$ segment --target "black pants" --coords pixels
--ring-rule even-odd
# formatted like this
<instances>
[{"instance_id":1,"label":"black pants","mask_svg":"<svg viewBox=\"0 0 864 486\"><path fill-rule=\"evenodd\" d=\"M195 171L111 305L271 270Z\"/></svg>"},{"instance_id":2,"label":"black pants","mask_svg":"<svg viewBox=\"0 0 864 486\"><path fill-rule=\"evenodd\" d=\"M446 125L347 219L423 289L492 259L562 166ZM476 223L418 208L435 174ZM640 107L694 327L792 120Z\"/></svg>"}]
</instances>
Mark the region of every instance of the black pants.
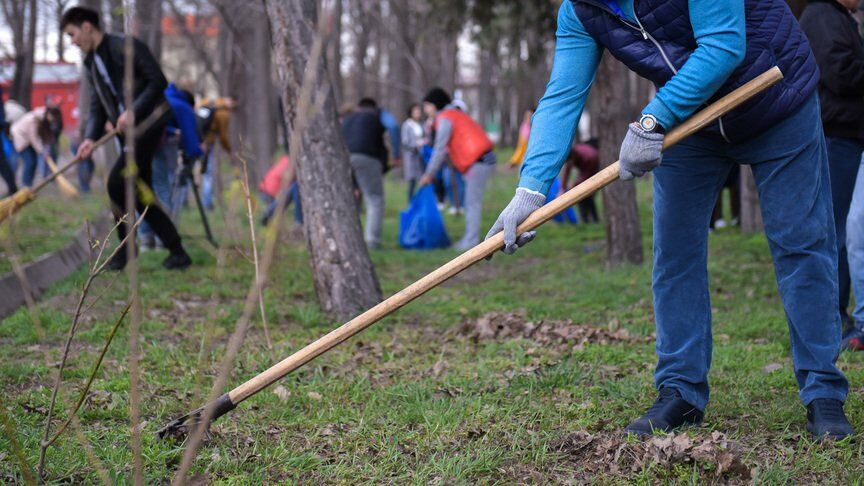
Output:
<instances>
[{"instance_id":1,"label":"black pants","mask_svg":"<svg viewBox=\"0 0 864 486\"><path fill-rule=\"evenodd\" d=\"M158 148L164 129L164 124L157 124L135 140L135 160L138 170L138 177L136 185L135 198L136 210L141 214L147 208L144 218L167 248L172 252L182 250L181 239L174 224L155 198L155 194L152 189L152 161L155 153ZM109 173L107 184L108 193L112 203L112 210L117 222L126 212L126 182L124 175L126 164L125 154L121 154ZM128 223L120 226L118 230L118 235L121 240L127 235L134 217L130 217ZM148 192L153 199L150 205L144 202L142 196Z\"/></svg>"},{"instance_id":2,"label":"black pants","mask_svg":"<svg viewBox=\"0 0 864 486\"><path fill-rule=\"evenodd\" d=\"M599 222L598 212L597 211L593 195L591 195L579 202L578 206L581 218L584 223L595 223Z\"/></svg>"},{"instance_id":3,"label":"black pants","mask_svg":"<svg viewBox=\"0 0 864 486\"><path fill-rule=\"evenodd\" d=\"M0 175L6 183L8 191L10 195L17 192L17 186L15 180L15 174L12 170L8 160L6 158L5 153L0 146Z\"/></svg>"},{"instance_id":4,"label":"black pants","mask_svg":"<svg viewBox=\"0 0 864 486\"><path fill-rule=\"evenodd\" d=\"M723 218L723 199L722 194L724 188L728 188L730 192L730 197L731 219L740 220L740 165L734 164L718 195L714 210L713 210L710 222L710 228L714 228L717 221Z\"/></svg>"}]
</instances>

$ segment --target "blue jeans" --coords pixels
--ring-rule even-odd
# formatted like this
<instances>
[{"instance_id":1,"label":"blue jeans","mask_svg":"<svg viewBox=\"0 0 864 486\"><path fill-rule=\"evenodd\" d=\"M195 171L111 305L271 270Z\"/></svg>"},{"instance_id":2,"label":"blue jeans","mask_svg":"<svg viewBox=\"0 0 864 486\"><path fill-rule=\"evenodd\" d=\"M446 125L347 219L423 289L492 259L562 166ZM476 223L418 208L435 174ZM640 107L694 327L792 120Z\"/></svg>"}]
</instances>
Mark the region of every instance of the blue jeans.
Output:
<instances>
[{"instance_id":1,"label":"blue jeans","mask_svg":"<svg viewBox=\"0 0 864 486\"><path fill-rule=\"evenodd\" d=\"M733 164L751 164L759 194L766 233L774 263L776 276L789 328L793 363L801 400L805 405L817 398L845 399L849 383L835 364L840 350L840 317L838 310L837 258L827 155L821 124L818 100L814 94L804 106L783 122L748 142L729 144L695 135L665 152L662 163L654 172L654 256L653 289L657 332L656 347L658 362L655 372L656 386L677 388L687 402L704 411L709 399L708 373L712 355L711 314L707 266L707 244L709 221L718 194Z\"/></svg>"},{"instance_id":2,"label":"blue jeans","mask_svg":"<svg viewBox=\"0 0 864 486\"><path fill-rule=\"evenodd\" d=\"M216 164L219 162L215 156L216 148L215 146L208 149L205 155L207 159L207 170L202 175L202 184L201 193L202 203L205 208L210 209L214 208L214 180L216 172Z\"/></svg>"},{"instance_id":3,"label":"blue jeans","mask_svg":"<svg viewBox=\"0 0 864 486\"><path fill-rule=\"evenodd\" d=\"M17 168L18 165L22 166L22 181L24 186L28 187L32 187L34 182L37 168L37 155L35 151L32 147L29 146L20 152L16 152L15 157L17 160L15 167Z\"/></svg>"},{"instance_id":4,"label":"blue jeans","mask_svg":"<svg viewBox=\"0 0 864 486\"><path fill-rule=\"evenodd\" d=\"M285 203L285 209L293 203L294 207L293 214L295 223L302 224L303 220L302 211L302 205L300 200L299 185L295 181L290 187ZM267 207L265 210L264 219L269 222L272 218L276 211L278 199L263 193L261 196L263 201L267 203Z\"/></svg>"},{"instance_id":5,"label":"blue jeans","mask_svg":"<svg viewBox=\"0 0 864 486\"><path fill-rule=\"evenodd\" d=\"M177 141L166 138L154 155L151 168L152 174L152 180L151 184L153 191L157 198L159 203L164 208L166 213L171 214L171 182L177 163L178 150ZM141 223L139 230L139 236L149 236L154 234L153 230L146 220Z\"/></svg>"},{"instance_id":6,"label":"blue jeans","mask_svg":"<svg viewBox=\"0 0 864 486\"><path fill-rule=\"evenodd\" d=\"M856 179L864 147L864 142L853 139L832 137L826 137L828 153L835 227L837 240L838 260L839 308L841 316L846 316L850 298L850 278L846 242L846 234L847 218L849 211Z\"/></svg>"},{"instance_id":7,"label":"blue jeans","mask_svg":"<svg viewBox=\"0 0 864 486\"><path fill-rule=\"evenodd\" d=\"M91 183L95 169L95 165L92 159L86 159L79 162L77 169L77 177L80 190L85 193L89 193L91 189Z\"/></svg>"},{"instance_id":8,"label":"blue jeans","mask_svg":"<svg viewBox=\"0 0 864 486\"><path fill-rule=\"evenodd\" d=\"M44 178L50 175L52 171L46 162L44 157L40 153L38 156L37 167L41 168L41 172L43 177ZM58 156L58 148L56 144L54 145L46 145L46 146L53 161L57 164Z\"/></svg>"},{"instance_id":9,"label":"blue jeans","mask_svg":"<svg viewBox=\"0 0 864 486\"><path fill-rule=\"evenodd\" d=\"M443 173L442 175L445 188L451 206L456 207L457 197L457 190L458 192L458 207L462 208L465 207L465 183L463 175L449 165L443 168ZM455 188L452 186L455 178Z\"/></svg>"},{"instance_id":10,"label":"blue jeans","mask_svg":"<svg viewBox=\"0 0 864 486\"><path fill-rule=\"evenodd\" d=\"M856 303L852 315L858 327L864 327L864 158L861 158L846 224L846 243L851 284Z\"/></svg>"}]
</instances>

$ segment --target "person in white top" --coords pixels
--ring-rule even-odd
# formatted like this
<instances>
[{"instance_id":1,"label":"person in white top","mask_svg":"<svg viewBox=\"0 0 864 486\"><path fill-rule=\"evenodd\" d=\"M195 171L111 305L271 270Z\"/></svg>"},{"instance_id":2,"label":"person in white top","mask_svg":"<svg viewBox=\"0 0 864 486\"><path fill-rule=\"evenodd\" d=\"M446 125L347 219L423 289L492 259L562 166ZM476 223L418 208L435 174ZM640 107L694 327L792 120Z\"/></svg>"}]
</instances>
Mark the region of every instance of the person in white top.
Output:
<instances>
[{"instance_id":1,"label":"person in white top","mask_svg":"<svg viewBox=\"0 0 864 486\"><path fill-rule=\"evenodd\" d=\"M403 123L401 129L401 141L403 152L403 172L404 178L408 183L408 202L412 199L415 191L417 182L423 174L424 169L421 151L423 146L427 143L424 133L423 127L420 123L423 115L421 105L415 103L410 106L407 113L408 118Z\"/></svg>"},{"instance_id":2,"label":"person in white top","mask_svg":"<svg viewBox=\"0 0 864 486\"><path fill-rule=\"evenodd\" d=\"M33 184L37 166L37 157L45 153L49 146L54 144L62 131L62 115L58 107L40 107L26 113L15 121L11 126L10 132L16 158L23 163L23 185L30 188Z\"/></svg>"}]
</instances>

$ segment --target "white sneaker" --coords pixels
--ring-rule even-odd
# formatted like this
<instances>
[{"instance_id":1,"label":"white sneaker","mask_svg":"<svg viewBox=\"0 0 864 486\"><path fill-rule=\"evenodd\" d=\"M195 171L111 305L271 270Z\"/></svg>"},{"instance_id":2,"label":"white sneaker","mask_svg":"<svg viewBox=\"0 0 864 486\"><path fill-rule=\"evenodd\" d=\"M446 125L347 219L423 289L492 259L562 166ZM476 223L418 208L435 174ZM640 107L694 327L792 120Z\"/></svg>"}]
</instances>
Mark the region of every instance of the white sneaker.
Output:
<instances>
[{"instance_id":1,"label":"white sneaker","mask_svg":"<svg viewBox=\"0 0 864 486\"><path fill-rule=\"evenodd\" d=\"M451 206L447 211L448 214L452 215L456 215L458 212L457 208Z\"/></svg>"},{"instance_id":2,"label":"white sneaker","mask_svg":"<svg viewBox=\"0 0 864 486\"><path fill-rule=\"evenodd\" d=\"M446 207L447 206L443 203L439 203L441 202L437 203L437 208L439 211L443 211Z\"/></svg>"},{"instance_id":3,"label":"white sneaker","mask_svg":"<svg viewBox=\"0 0 864 486\"><path fill-rule=\"evenodd\" d=\"M723 219L718 219L715 223L715 228L720 229L724 228L728 226L727 222Z\"/></svg>"}]
</instances>

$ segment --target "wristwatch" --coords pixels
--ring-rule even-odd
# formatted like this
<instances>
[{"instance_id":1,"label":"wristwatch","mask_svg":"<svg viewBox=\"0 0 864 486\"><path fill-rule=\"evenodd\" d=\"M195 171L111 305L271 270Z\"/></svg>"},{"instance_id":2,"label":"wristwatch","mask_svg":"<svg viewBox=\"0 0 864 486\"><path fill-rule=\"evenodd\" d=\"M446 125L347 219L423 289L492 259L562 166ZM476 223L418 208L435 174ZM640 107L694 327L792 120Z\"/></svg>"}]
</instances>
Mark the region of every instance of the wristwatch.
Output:
<instances>
[{"instance_id":1,"label":"wristwatch","mask_svg":"<svg viewBox=\"0 0 864 486\"><path fill-rule=\"evenodd\" d=\"M648 114L643 114L639 121L639 125L642 130L646 132L665 133L664 129L658 122L655 116Z\"/></svg>"}]
</instances>

